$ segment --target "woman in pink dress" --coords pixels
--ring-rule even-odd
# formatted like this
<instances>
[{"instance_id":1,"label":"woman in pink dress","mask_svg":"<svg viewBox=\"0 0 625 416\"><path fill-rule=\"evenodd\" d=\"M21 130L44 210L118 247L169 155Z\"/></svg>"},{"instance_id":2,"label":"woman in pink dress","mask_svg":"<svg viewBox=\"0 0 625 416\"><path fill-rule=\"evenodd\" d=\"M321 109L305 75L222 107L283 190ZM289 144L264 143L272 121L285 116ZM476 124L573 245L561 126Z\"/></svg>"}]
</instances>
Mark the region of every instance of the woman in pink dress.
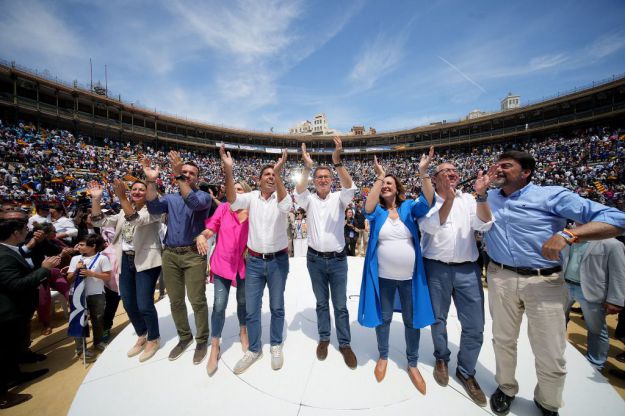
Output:
<instances>
[{"instance_id":1,"label":"woman in pink dress","mask_svg":"<svg viewBox=\"0 0 625 416\"><path fill-rule=\"evenodd\" d=\"M225 320L225 310L228 302L230 287L233 286L237 288L237 315L240 327L240 338L243 351L246 351L249 344L245 322L246 315L245 300L245 253L249 226L247 210L231 211L229 203L222 203L210 218L206 220L206 228L197 238L197 246L199 254L206 255L208 251L207 239L218 234L217 242L210 260L210 279L214 284L214 303L211 318L212 335L210 356L207 365L207 372L210 377L216 372L220 353L220 339ZM235 184L236 193L243 193L250 192L251 188L245 182L241 181ZM224 232L220 233L221 228Z\"/></svg>"}]
</instances>

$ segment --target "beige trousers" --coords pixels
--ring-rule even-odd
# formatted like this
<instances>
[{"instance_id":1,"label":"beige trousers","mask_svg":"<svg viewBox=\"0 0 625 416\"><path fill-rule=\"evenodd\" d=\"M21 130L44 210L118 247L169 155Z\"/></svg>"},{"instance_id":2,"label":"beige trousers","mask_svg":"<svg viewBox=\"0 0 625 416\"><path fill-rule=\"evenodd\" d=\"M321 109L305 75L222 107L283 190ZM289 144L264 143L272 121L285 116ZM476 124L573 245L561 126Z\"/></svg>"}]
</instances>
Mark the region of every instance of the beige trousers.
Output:
<instances>
[{"instance_id":1,"label":"beige trousers","mask_svg":"<svg viewBox=\"0 0 625 416\"><path fill-rule=\"evenodd\" d=\"M493 344L496 360L496 381L503 392L509 396L515 396L518 392L518 384L515 378L515 371L517 364L517 342L524 312L528 321L528 336L535 360L535 368L538 382L534 392L534 398L546 409L556 411L563 405L562 396L566 374L566 363L564 357L566 342L566 331L565 310L568 300L568 294L562 277L557 273L546 276L524 276L503 268L491 262L488 267L488 289L489 307L493 322Z\"/></svg>"}]
</instances>

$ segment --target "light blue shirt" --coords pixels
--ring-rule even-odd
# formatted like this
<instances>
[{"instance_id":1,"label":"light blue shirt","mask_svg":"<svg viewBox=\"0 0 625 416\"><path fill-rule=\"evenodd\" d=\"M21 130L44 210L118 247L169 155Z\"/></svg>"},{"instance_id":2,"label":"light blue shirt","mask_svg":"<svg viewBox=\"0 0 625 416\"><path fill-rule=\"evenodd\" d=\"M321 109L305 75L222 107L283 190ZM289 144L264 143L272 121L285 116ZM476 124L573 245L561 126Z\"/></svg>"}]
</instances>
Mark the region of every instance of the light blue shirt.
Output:
<instances>
[{"instance_id":1,"label":"light blue shirt","mask_svg":"<svg viewBox=\"0 0 625 416\"><path fill-rule=\"evenodd\" d=\"M569 254L569 259L564 278L569 281L577 283L581 283L580 268L581 260L586 250L589 243L590 242L587 241L575 244L570 247Z\"/></svg>"},{"instance_id":2,"label":"light blue shirt","mask_svg":"<svg viewBox=\"0 0 625 416\"><path fill-rule=\"evenodd\" d=\"M548 268L560 265L561 261L546 260L541 254L542 245L557 232L565 228L566 220L570 219L583 224L593 221L607 223L625 229L625 212L586 199L562 187L556 186L538 186L530 183L523 188L505 197L499 189L489 190L488 201L495 221L491 229L485 233L485 237L489 256L496 262L516 267L538 268Z\"/></svg>"}]
</instances>

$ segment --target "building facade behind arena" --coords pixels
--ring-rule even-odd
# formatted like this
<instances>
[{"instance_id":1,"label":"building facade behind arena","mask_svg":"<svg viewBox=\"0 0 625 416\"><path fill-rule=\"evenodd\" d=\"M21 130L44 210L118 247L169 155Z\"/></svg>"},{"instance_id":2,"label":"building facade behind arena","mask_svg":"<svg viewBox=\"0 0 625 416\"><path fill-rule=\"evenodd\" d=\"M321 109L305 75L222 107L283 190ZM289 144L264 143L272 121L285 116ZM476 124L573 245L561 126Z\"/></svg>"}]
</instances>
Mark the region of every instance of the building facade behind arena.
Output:
<instances>
[{"instance_id":1,"label":"building facade behind arena","mask_svg":"<svg viewBox=\"0 0 625 416\"><path fill-rule=\"evenodd\" d=\"M306 142L310 153L329 157L333 149L332 136L278 134L241 130L192 121L150 110L79 87L77 83L67 84L19 67L14 63L0 62L0 118L8 122L28 121L40 126L66 129L77 135L148 144L175 148L180 145L214 149L224 143L229 148L250 154L259 153L278 153L280 148L287 148L290 153L296 153L302 142ZM431 145L448 147L467 146L487 142L520 142L532 138L539 138L580 128L599 125L611 128L625 127L625 75L620 75L535 103L485 115L481 117L452 122L442 122L410 129L361 135L344 135L343 140L345 153L356 157L384 153L420 152Z\"/></svg>"}]
</instances>

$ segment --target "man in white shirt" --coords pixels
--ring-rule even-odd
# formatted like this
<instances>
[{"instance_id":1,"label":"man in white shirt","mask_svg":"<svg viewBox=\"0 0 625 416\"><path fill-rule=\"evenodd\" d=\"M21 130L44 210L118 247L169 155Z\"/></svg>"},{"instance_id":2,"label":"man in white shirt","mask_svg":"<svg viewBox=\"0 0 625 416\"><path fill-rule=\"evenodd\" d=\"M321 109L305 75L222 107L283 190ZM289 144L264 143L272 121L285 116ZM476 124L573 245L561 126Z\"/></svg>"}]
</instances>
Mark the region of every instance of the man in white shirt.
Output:
<instances>
[{"instance_id":1,"label":"man in white shirt","mask_svg":"<svg viewBox=\"0 0 625 416\"><path fill-rule=\"evenodd\" d=\"M314 170L313 178L316 194L311 194L307 188L309 175L314 163L306 149L306 145L302 142L302 156L304 167L301 178L296 188L295 199L298 205L307 211L308 241L307 265L316 299L316 309L319 338L316 354L319 360L326 360L331 331L329 308L329 299L331 291L339 349L347 366L352 369L357 368L357 359L350 346L351 339L348 309L346 305L347 263L344 232L345 210L354 196L356 189L348 172L341 162L342 143L339 137L334 137L335 149L332 155L333 164L338 173L341 186L341 191L331 192L333 177L331 169L327 166L319 166Z\"/></svg>"},{"instance_id":2,"label":"man in white shirt","mask_svg":"<svg viewBox=\"0 0 625 416\"><path fill-rule=\"evenodd\" d=\"M48 205L38 204L40 205L36 205L36 214L30 217L28 221L28 230L32 231L35 223L50 223L51 221Z\"/></svg>"},{"instance_id":3,"label":"man in white shirt","mask_svg":"<svg viewBox=\"0 0 625 416\"><path fill-rule=\"evenodd\" d=\"M56 231L56 238L60 239L69 244L73 238L77 237L78 231L73 221L66 216L65 208L62 203L51 205L49 211L51 219Z\"/></svg>"},{"instance_id":4,"label":"man in white shirt","mask_svg":"<svg viewBox=\"0 0 625 416\"><path fill-rule=\"evenodd\" d=\"M247 209L249 214L248 253L245 278L246 322L249 339L249 349L237 363L234 369L234 374L240 374L262 357L261 330L261 311L263 291L266 283L269 290L269 300L271 316L270 335L271 366L275 370L279 370L283 364L282 346L284 321L284 293L289 267L287 225L288 214L293 204L286 190L280 175L287 158L287 150L283 150L282 155L274 165L263 166L260 172L259 189L242 195L235 192L233 174L233 159L222 144L220 151L224 171L227 197L231 210Z\"/></svg>"},{"instance_id":5,"label":"man in white shirt","mask_svg":"<svg viewBox=\"0 0 625 416\"><path fill-rule=\"evenodd\" d=\"M462 328L457 364L456 375L472 400L481 406L487 406L486 398L475 378L475 367L483 341L484 315L484 296L481 281L481 274L477 265L478 252L474 231L486 231L491 228L493 221L486 199L486 192L494 171L484 175L480 172L474 186L477 195L477 201L472 195L456 190L460 177L454 165L450 163L443 163L436 167L435 172L432 176L436 191L435 200L435 208L418 220L422 233L421 242L425 268L436 321L431 327L435 359L434 378L442 387L448 384L448 363L451 353L448 347L446 323L452 296Z\"/></svg>"}]
</instances>

